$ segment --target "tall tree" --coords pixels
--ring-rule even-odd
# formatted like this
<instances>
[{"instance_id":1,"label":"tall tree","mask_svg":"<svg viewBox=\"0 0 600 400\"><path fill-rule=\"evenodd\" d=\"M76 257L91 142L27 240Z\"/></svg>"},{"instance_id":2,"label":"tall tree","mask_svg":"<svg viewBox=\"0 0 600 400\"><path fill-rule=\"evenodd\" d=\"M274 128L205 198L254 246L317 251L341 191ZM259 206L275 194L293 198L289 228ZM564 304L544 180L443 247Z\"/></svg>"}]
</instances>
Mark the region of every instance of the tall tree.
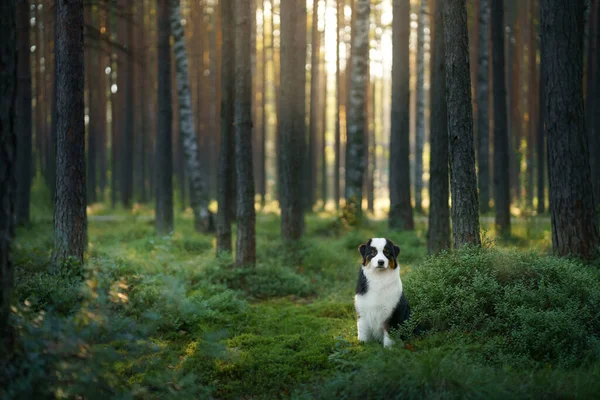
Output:
<instances>
[{"instance_id":1,"label":"tall tree","mask_svg":"<svg viewBox=\"0 0 600 400\"><path fill-rule=\"evenodd\" d=\"M311 31L311 49L310 98L309 121L309 133L308 152L306 160L307 172L307 176L305 180L306 186L306 197L307 202L306 206L307 210L311 210L314 206L316 201L317 173L317 148L319 104L318 98L319 92L319 44L318 17L319 13L319 0L313 0ZM283 55L281 62L283 69Z\"/></svg>"},{"instance_id":2,"label":"tall tree","mask_svg":"<svg viewBox=\"0 0 600 400\"><path fill-rule=\"evenodd\" d=\"M417 101L416 124L415 159L415 178L414 182L415 188L415 211L421 213L422 209L423 173L423 154L425 139L425 33L427 13L427 0L420 0L420 7L418 27L417 44L417 80L416 95Z\"/></svg>"},{"instance_id":3,"label":"tall tree","mask_svg":"<svg viewBox=\"0 0 600 400\"><path fill-rule=\"evenodd\" d=\"M70 257L82 264L87 234L85 167L84 87L83 10L83 0L57 0L57 24L56 63L57 140L56 153L57 164L56 177L56 187L54 207L54 250L52 260L55 269Z\"/></svg>"},{"instance_id":4,"label":"tall tree","mask_svg":"<svg viewBox=\"0 0 600 400\"><path fill-rule=\"evenodd\" d=\"M526 161L526 205L529 210L533 210L534 184L534 145L536 133L537 115L537 57L536 42L535 15L535 0L528 0L528 13L525 13L525 17L528 27L528 42L527 46L528 54L528 76L527 91L528 107L527 132Z\"/></svg>"},{"instance_id":5,"label":"tall tree","mask_svg":"<svg viewBox=\"0 0 600 400\"><path fill-rule=\"evenodd\" d=\"M305 3L292 0L282 0L281 5L281 80L281 99L279 123L279 130L281 137L279 153L281 154L281 225L282 237L286 240L295 240L300 238L304 229L304 216L302 200L302 179L304 158L305 140L304 104L305 98L305 78L304 67L306 63L306 41L302 39L304 32L306 9Z\"/></svg>"},{"instance_id":6,"label":"tall tree","mask_svg":"<svg viewBox=\"0 0 600 400\"><path fill-rule=\"evenodd\" d=\"M221 130L219 160L219 173L217 199L218 203L217 224L217 253L232 252L231 237L231 220L232 216L230 211L235 203L231 183L235 177L235 164L234 109L234 84L235 76L234 59L235 37L229 25L234 19L233 0L222 0L220 3L222 23L221 25L222 35L221 89L222 93L221 100Z\"/></svg>"},{"instance_id":7,"label":"tall tree","mask_svg":"<svg viewBox=\"0 0 600 400\"><path fill-rule=\"evenodd\" d=\"M539 108L538 123L536 139L537 171L537 214L543 214L546 212L545 201L545 171L546 161L545 152L546 148L545 143L546 130L545 123L545 100L544 95L546 82L540 78L538 90L539 102ZM540 77L543 77L545 68L541 62L540 65ZM543 59L543 44L540 49L541 59Z\"/></svg>"},{"instance_id":8,"label":"tall tree","mask_svg":"<svg viewBox=\"0 0 600 400\"><path fill-rule=\"evenodd\" d=\"M235 0L235 107L234 111L235 127L235 152L237 183L237 228L236 263L240 266L253 266L255 262L255 230L254 185L252 159L252 146L251 91L252 85L250 51L250 33L251 25L250 20L251 12L250 0Z\"/></svg>"},{"instance_id":9,"label":"tall tree","mask_svg":"<svg viewBox=\"0 0 600 400\"><path fill-rule=\"evenodd\" d=\"M340 32L342 23L343 11L343 0L336 0L336 106L334 150L335 159L334 170L334 182L333 193L335 206L336 210L339 209L340 197L340 169L341 165L340 161L341 151L341 136L340 115L342 91L342 87L340 67L341 51L341 43Z\"/></svg>"},{"instance_id":10,"label":"tall tree","mask_svg":"<svg viewBox=\"0 0 600 400\"><path fill-rule=\"evenodd\" d=\"M449 141L449 152L451 183L452 207L452 228L454 247L458 248L466 244L480 245L477 181L475 170L475 162L473 136L473 126L468 47L468 39L465 0L447 0L444 9L444 28L446 71L446 92L448 119Z\"/></svg>"},{"instance_id":11,"label":"tall tree","mask_svg":"<svg viewBox=\"0 0 600 400\"><path fill-rule=\"evenodd\" d=\"M553 248L558 255L572 255L588 258L596 257L600 239L597 216L595 208L585 132L582 82L583 78L583 50L584 0L563 1L559 0L541 0L541 26L543 49L541 64L546 66L542 79L546 81L545 92L545 117L548 139L549 178L550 188L550 204Z\"/></svg>"},{"instance_id":12,"label":"tall tree","mask_svg":"<svg viewBox=\"0 0 600 400\"><path fill-rule=\"evenodd\" d=\"M600 20L600 5L598 0L593 0L593 5L590 11L590 32L588 48L588 82L586 103L587 111L587 134L590 164L594 198L597 208L600 204L600 115L597 113L600 106L600 78L598 75L600 71L600 29L597 24Z\"/></svg>"},{"instance_id":13,"label":"tall tree","mask_svg":"<svg viewBox=\"0 0 600 400\"><path fill-rule=\"evenodd\" d=\"M96 194L96 156L97 154L96 145L98 137L98 126L100 122L99 105L98 80L93 72L98 72L98 62L96 49L90 44L91 34L86 33L85 38L85 82L88 95L88 100L87 107L89 111L89 121L87 125L87 140L88 146L86 167L87 171L86 183L87 189L87 203L90 204L97 201ZM91 7L86 7L84 14L84 19L85 25L95 30Z\"/></svg>"},{"instance_id":14,"label":"tall tree","mask_svg":"<svg viewBox=\"0 0 600 400\"><path fill-rule=\"evenodd\" d=\"M202 171L198 154L198 147L196 134L194 130L194 120L191 107L191 95L189 83L188 61L183 28L181 21L181 13L179 0L171 0L171 27L174 39L174 54L176 65L180 128L180 132L187 169L191 185L190 196L191 205L194 215L196 231L208 232L214 229L211 213L208 209L208 194L206 184L202 175Z\"/></svg>"},{"instance_id":15,"label":"tall tree","mask_svg":"<svg viewBox=\"0 0 600 400\"><path fill-rule=\"evenodd\" d=\"M448 147L447 106L445 95L446 89L445 54L444 45L444 25L443 16L444 0L435 0L432 7L434 19L432 40L433 44L433 50L431 62L432 79L431 92L430 143L431 147L429 192L430 198L428 241L427 245L429 254L436 254L442 250L450 248L450 225L448 200L449 196Z\"/></svg>"},{"instance_id":16,"label":"tall tree","mask_svg":"<svg viewBox=\"0 0 600 400\"><path fill-rule=\"evenodd\" d=\"M393 229L403 229L410 230L414 229L410 190L409 131L410 78L409 55L410 21L410 0L393 0L393 37L392 96L390 151L390 173L389 177L390 201L389 226Z\"/></svg>"},{"instance_id":17,"label":"tall tree","mask_svg":"<svg viewBox=\"0 0 600 400\"><path fill-rule=\"evenodd\" d=\"M15 176L16 158L15 149L16 143L15 108L17 73L17 63L16 0L5 0L0 3L0 63L0 93L3 93L0 97L0 352L4 355L9 353L13 336L9 323L11 297L13 282L13 267L10 256L11 239L13 235L13 215L15 199ZM3 356L0 366L4 368L3 364L8 357Z\"/></svg>"},{"instance_id":18,"label":"tall tree","mask_svg":"<svg viewBox=\"0 0 600 400\"><path fill-rule=\"evenodd\" d=\"M173 198L172 175L173 170L172 149L172 113L171 90L171 55L170 36L171 32L170 25L170 0L159 0L157 14L158 38L158 51L157 55L158 63L158 107L157 128L155 149L156 161L156 230L159 235L169 234L173 229Z\"/></svg>"},{"instance_id":19,"label":"tall tree","mask_svg":"<svg viewBox=\"0 0 600 400\"><path fill-rule=\"evenodd\" d=\"M122 135L123 140L121 164L121 201L124 207L130 208L133 197L133 166L134 133L135 127L134 123L135 113L133 112L134 96L135 47L134 43L133 28L134 24L133 17L133 0L123 0L123 6L126 18L122 17L120 22L123 26L122 28L123 38L123 45L126 46L127 53L123 54L123 58L119 67L119 75L123 78L122 83L119 87L119 91L123 91L121 98L123 102L123 114L124 121Z\"/></svg>"},{"instance_id":20,"label":"tall tree","mask_svg":"<svg viewBox=\"0 0 600 400\"><path fill-rule=\"evenodd\" d=\"M490 168L489 163L490 159L489 126L490 126L489 103L489 83L490 35L490 0L479 0L479 19L478 26L479 32L478 45L476 101L477 105L477 128L478 150L478 162L479 204L480 212L485 213L489 211L490 191Z\"/></svg>"},{"instance_id":21,"label":"tall tree","mask_svg":"<svg viewBox=\"0 0 600 400\"><path fill-rule=\"evenodd\" d=\"M500 235L510 235L510 205L509 142L507 126L507 114L504 47L504 11L503 0L492 0L491 19L493 71L494 117L494 184L495 220L497 230Z\"/></svg>"},{"instance_id":22,"label":"tall tree","mask_svg":"<svg viewBox=\"0 0 600 400\"><path fill-rule=\"evenodd\" d=\"M18 74L16 107L17 149L17 165L16 169L17 175L16 224L23 224L29 222L29 208L30 198L32 155L32 98L30 52L30 45L29 0L19 0L17 5L18 33L17 37L18 55L18 64L17 68Z\"/></svg>"}]
</instances>

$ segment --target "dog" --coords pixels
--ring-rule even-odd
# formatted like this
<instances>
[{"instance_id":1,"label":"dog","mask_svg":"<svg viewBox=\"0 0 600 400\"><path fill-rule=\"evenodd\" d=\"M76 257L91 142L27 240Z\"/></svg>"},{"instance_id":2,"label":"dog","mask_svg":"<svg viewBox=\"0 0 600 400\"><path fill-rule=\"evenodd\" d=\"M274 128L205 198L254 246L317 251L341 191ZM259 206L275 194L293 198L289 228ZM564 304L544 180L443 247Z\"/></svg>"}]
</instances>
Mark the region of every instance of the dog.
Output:
<instances>
[{"instance_id":1,"label":"dog","mask_svg":"<svg viewBox=\"0 0 600 400\"><path fill-rule=\"evenodd\" d=\"M357 314L358 341L363 342L374 340L382 342L384 347L391 347L394 342L390 336L390 330L398 327L410 318L410 309L409 304L404 294L402 283L399 272L399 265L397 259L401 249L391 241L385 238L372 238L365 244L360 244L359 249L362 256L362 265L359 272L355 298L355 307Z\"/></svg>"}]
</instances>

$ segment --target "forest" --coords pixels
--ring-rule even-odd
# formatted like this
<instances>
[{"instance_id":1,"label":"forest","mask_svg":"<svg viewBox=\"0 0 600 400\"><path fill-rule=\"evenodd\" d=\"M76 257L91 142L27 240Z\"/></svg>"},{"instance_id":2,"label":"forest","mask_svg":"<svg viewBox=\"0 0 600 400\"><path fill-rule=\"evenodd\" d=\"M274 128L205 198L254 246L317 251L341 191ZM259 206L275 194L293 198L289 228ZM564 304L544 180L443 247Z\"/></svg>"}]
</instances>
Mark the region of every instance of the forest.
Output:
<instances>
[{"instance_id":1,"label":"forest","mask_svg":"<svg viewBox=\"0 0 600 400\"><path fill-rule=\"evenodd\" d=\"M600 0L1 0L0 5L0 398L5 399L316 399L598 398L600 381ZM376 281L360 286L371 238L385 238L400 248L387 258L411 309L410 318L388 332L394 345L360 339L358 300Z\"/></svg>"}]
</instances>

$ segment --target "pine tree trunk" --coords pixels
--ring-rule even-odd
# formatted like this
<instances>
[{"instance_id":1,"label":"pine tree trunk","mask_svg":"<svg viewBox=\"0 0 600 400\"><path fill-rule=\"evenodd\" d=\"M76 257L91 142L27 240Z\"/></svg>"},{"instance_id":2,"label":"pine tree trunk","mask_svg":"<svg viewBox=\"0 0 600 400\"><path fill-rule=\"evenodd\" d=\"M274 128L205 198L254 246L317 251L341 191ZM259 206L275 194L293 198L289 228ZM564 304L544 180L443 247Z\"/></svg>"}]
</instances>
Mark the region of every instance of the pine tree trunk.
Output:
<instances>
[{"instance_id":1,"label":"pine tree trunk","mask_svg":"<svg viewBox=\"0 0 600 400\"><path fill-rule=\"evenodd\" d=\"M539 116L536 140L537 170L537 211L538 215L544 214L546 212L545 199L545 182L546 150L545 139L546 135L545 116L545 97L544 93L546 84L543 78L545 69L543 63L540 63L540 78L538 90L539 102ZM544 59L543 52L544 54L543 41L540 49L541 59Z\"/></svg>"},{"instance_id":2,"label":"pine tree trunk","mask_svg":"<svg viewBox=\"0 0 600 400\"><path fill-rule=\"evenodd\" d=\"M54 250L52 259L53 267L57 268L72 257L76 262L83 263L83 257L86 244L87 229L86 206L85 165L84 87L83 10L83 0L73 1L59 0L57 4L57 34L56 52L57 114L57 154L56 189L54 213Z\"/></svg>"},{"instance_id":3,"label":"pine tree trunk","mask_svg":"<svg viewBox=\"0 0 600 400\"><path fill-rule=\"evenodd\" d=\"M417 41L417 82L416 93L417 101L416 124L415 163L415 178L414 182L415 188L415 211L421 214L422 210L423 172L423 150L425 139L425 42L424 38L425 34L425 23L427 11L427 0L420 0L420 7Z\"/></svg>"},{"instance_id":4,"label":"pine tree trunk","mask_svg":"<svg viewBox=\"0 0 600 400\"><path fill-rule=\"evenodd\" d=\"M452 207L452 228L454 247L458 248L468 244L480 245L480 240L477 185L473 137L473 126L468 47L468 38L465 0L448 0L444 8L444 29L447 90L446 91L449 137L449 152L451 183Z\"/></svg>"},{"instance_id":5,"label":"pine tree trunk","mask_svg":"<svg viewBox=\"0 0 600 400\"><path fill-rule=\"evenodd\" d=\"M600 243L597 214L595 208L585 132L582 79L584 8L584 0L561 1L557 0L542 0L541 5L542 40L544 49L542 63L546 67L542 79L547 82L545 93L545 121L547 126L550 194L550 204L553 248L557 254L578 256L588 259L595 257Z\"/></svg>"},{"instance_id":6,"label":"pine tree trunk","mask_svg":"<svg viewBox=\"0 0 600 400\"><path fill-rule=\"evenodd\" d=\"M137 7L137 21L138 25L136 31L136 44L137 64L138 66L136 76L138 84L136 90L139 100L138 113L139 111L138 141L135 143L137 156L136 155L137 163L136 167L137 173L137 180L135 184L138 191L139 201L143 203L147 202L146 181L146 159L145 155L146 143L148 140L146 107L147 109L146 90L146 76L147 60L144 39L146 35L145 12L144 0Z\"/></svg>"},{"instance_id":7,"label":"pine tree trunk","mask_svg":"<svg viewBox=\"0 0 600 400\"><path fill-rule=\"evenodd\" d=\"M0 4L0 63L0 71L0 107L0 353L4 355L0 361L0 367L5 368L4 364L8 359L7 355L11 352L14 335L9 325L9 321L13 280L13 267L10 257L10 249L14 226L13 216L16 193L15 181L16 167L16 124L17 68L17 35L16 20L17 0L3 0Z\"/></svg>"},{"instance_id":8,"label":"pine tree trunk","mask_svg":"<svg viewBox=\"0 0 600 400\"><path fill-rule=\"evenodd\" d=\"M134 70L135 50L133 32L133 28L134 22L129 20L133 15L133 0L123 0L124 11L128 17L119 22L123 25L121 29L123 33L122 44L126 46L128 54L124 54L120 66L119 74L122 78L118 91L123 91L121 98L123 102L123 114L124 121L122 135L123 141L121 163L121 202L126 209L131 207L133 195L133 162L134 134L135 126L134 122L135 114L133 111L134 99Z\"/></svg>"},{"instance_id":9,"label":"pine tree trunk","mask_svg":"<svg viewBox=\"0 0 600 400\"><path fill-rule=\"evenodd\" d=\"M252 159L252 122L251 118L252 96L251 90L252 86L250 50L250 0L235 0L235 106L234 110L235 124L235 152L237 183L237 229L236 260L237 266L254 266L256 258L255 233L254 185Z\"/></svg>"},{"instance_id":10,"label":"pine tree trunk","mask_svg":"<svg viewBox=\"0 0 600 400\"><path fill-rule=\"evenodd\" d=\"M324 210L327 202L327 168L326 153L327 111L328 107L327 100L327 83L328 79L327 75L326 58L326 38L325 34L326 30L326 10L327 0L324 0L323 17L324 22L323 29L321 33L320 53L322 53L319 64L320 64L321 94L321 105L320 109L321 115L321 127L320 148L321 170L321 191L322 207Z\"/></svg>"},{"instance_id":11,"label":"pine tree trunk","mask_svg":"<svg viewBox=\"0 0 600 400\"><path fill-rule=\"evenodd\" d=\"M98 103L97 80L93 73L98 64L96 50L91 46L90 39L91 36L86 33L84 46L85 78L85 84L87 92L87 107L89 115L89 121L87 125L87 144L88 144L86 168L87 173L86 182L87 204L91 204L97 202L96 193L96 147L99 118L98 111ZM86 7L84 11L84 22L86 27L89 26L94 27L91 7Z\"/></svg>"},{"instance_id":12,"label":"pine tree trunk","mask_svg":"<svg viewBox=\"0 0 600 400\"><path fill-rule=\"evenodd\" d=\"M115 69L118 73L117 59L111 50L110 61L111 71L109 81L111 112L112 119L111 120L111 206L114 210L116 206L118 191L119 191L118 186L120 171L119 170L119 121L120 115L118 103L119 101L120 93L113 93L112 89L114 85L118 83L116 78ZM107 37L110 38L113 30L116 30L112 21L116 21L116 10L113 9L107 20Z\"/></svg>"},{"instance_id":13,"label":"pine tree trunk","mask_svg":"<svg viewBox=\"0 0 600 400\"><path fill-rule=\"evenodd\" d=\"M196 230L200 232L211 232L214 228L211 214L208 209L208 189L201 172L202 170L198 156L198 148L197 139L194 129L194 118L192 114L188 69L188 63L184 32L181 22L181 13L179 0L171 0L171 27L174 39L174 55L176 63L177 82L179 103L180 132L187 169L191 185L190 196L191 205L194 215Z\"/></svg>"},{"instance_id":14,"label":"pine tree trunk","mask_svg":"<svg viewBox=\"0 0 600 400\"><path fill-rule=\"evenodd\" d=\"M304 22L302 16L306 14L306 5L292 0L283 0L281 4L281 101L279 121L280 125L279 130L281 137L279 152L281 156L281 232L284 240L296 240L301 237L304 229L304 213L302 201L303 197L302 168L304 161L305 147L304 98L304 87L305 79L304 66L306 62L306 48L302 39Z\"/></svg>"},{"instance_id":15,"label":"pine tree trunk","mask_svg":"<svg viewBox=\"0 0 600 400\"><path fill-rule=\"evenodd\" d=\"M170 37L171 33L170 24L170 0L159 0L157 13L158 43L157 61L158 67L158 112L155 150L156 162L156 229L158 235L166 235L173 231L173 198L172 175L173 171L172 148L172 112L171 89L171 56Z\"/></svg>"},{"instance_id":16,"label":"pine tree trunk","mask_svg":"<svg viewBox=\"0 0 600 400\"><path fill-rule=\"evenodd\" d=\"M528 120L526 158L527 167L526 174L526 205L528 210L533 210L534 184L534 146L537 118L537 107L536 103L537 93L537 66L536 43L536 36L534 19L535 13L535 0L528 0L529 12L526 16L529 29L528 30L529 35L528 42L528 64L529 70L528 95Z\"/></svg>"},{"instance_id":17,"label":"pine tree trunk","mask_svg":"<svg viewBox=\"0 0 600 400\"><path fill-rule=\"evenodd\" d=\"M480 0L479 5L479 40L478 56L476 100L477 106L477 128L478 150L478 166L479 198L480 202L479 207L481 213L487 213L490 209L489 203L490 199L490 148L489 137L490 117L489 112L490 104L489 99L490 91L489 87L490 71L489 65L490 55L490 0Z\"/></svg>"},{"instance_id":18,"label":"pine tree trunk","mask_svg":"<svg viewBox=\"0 0 600 400\"><path fill-rule=\"evenodd\" d=\"M600 77L598 76L600 71L600 29L597 24L600 20L600 5L598 0L594 0L591 11L590 20L594 22L590 24L590 33L588 55L589 62L588 77L588 86L586 104L588 112L585 114L588 116L587 125L587 134L590 164L594 198L597 208L600 204L600 117L599 113L600 101Z\"/></svg>"},{"instance_id":19,"label":"pine tree trunk","mask_svg":"<svg viewBox=\"0 0 600 400\"><path fill-rule=\"evenodd\" d=\"M362 203L363 195L362 191L363 177L365 170L365 156L364 129L366 116L365 111L365 106L367 86L367 71L369 60L369 30L370 0L357 0L355 9L356 15L353 28L354 34L354 40L352 44L352 65L348 114L349 112L346 155L346 186L345 190L346 202L346 210L351 222L355 219L359 220L362 215Z\"/></svg>"},{"instance_id":20,"label":"pine tree trunk","mask_svg":"<svg viewBox=\"0 0 600 400\"><path fill-rule=\"evenodd\" d=\"M17 16L18 32L17 36L18 58L17 69L18 73L15 127L17 131L17 161L16 170L17 174L16 211L16 223L20 225L29 223L29 208L30 198L32 155L32 91L31 78L29 25L29 0L19 0L17 6Z\"/></svg>"},{"instance_id":21,"label":"pine tree trunk","mask_svg":"<svg viewBox=\"0 0 600 400\"><path fill-rule=\"evenodd\" d=\"M414 226L410 193L409 130L410 77L409 56L410 16L410 0L393 0L393 42L392 95L390 153L390 173L389 177L390 199L389 225L391 229L413 230Z\"/></svg>"},{"instance_id":22,"label":"pine tree trunk","mask_svg":"<svg viewBox=\"0 0 600 400\"><path fill-rule=\"evenodd\" d=\"M217 254L232 251L231 224L232 216L230 212L232 205L236 204L231 182L235 180L235 163L234 108L234 90L235 70L234 62L235 38L230 26L234 21L233 0L224 0L220 2L222 25L221 23L223 46L222 44L221 81L222 94L221 101L221 129L218 178L219 183L217 197L218 204L217 223Z\"/></svg>"},{"instance_id":23,"label":"pine tree trunk","mask_svg":"<svg viewBox=\"0 0 600 400\"><path fill-rule=\"evenodd\" d=\"M495 217L496 229L501 236L509 236L511 231L510 210L510 194L509 153L509 140L507 126L506 90L505 73L504 42L504 13L503 0L492 0L491 19L492 44L494 111L494 199L496 212Z\"/></svg>"},{"instance_id":24,"label":"pine tree trunk","mask_svg":"<svg viewBox=\"0 0 600 400\"><path fill-rule=\"evenodd\" d=\"M429 187L430 199L428 241L427 247L429 254L436 254L443 250L450 248L450 221L448 200L449 195L448 144L446 89L445 55L444 44L444 23L443 16L444 0L436 0L433 9L434 18L432 39L433 49L431 64L431 72L432 76L431 95L430 144L431 148L430 163L430 180Z\"/></svg>"},{"instance_id":25,"label":"pine tree trunk","mask_svg":"<svg viewBox=\"0 0 600 400\"><path fill-rule=\"evenodd\" d=\"M311 32L311 62L310 77L311 81L310 86L310 103L308 154L306 160L306 165L307 177L305 178L307 198L306 210L310 211L314 206L316 201L317 175L317 149L319 102L318 103L319 87L319 76L318 72L319 50L319 41L318 24L319 4L319 0L313 0ZM281 56L281 65L283 65L283 56Z\"/></svg>"},{"instance_id":26,"label":"pine tree trunk","mask_svg":"<svg viewBox=\"0 0 600 400\"><path fill-rule=\"evenodd\" d=\"M261 107L262 113L261 122L261 131L259 149L261 157L258 161L259 163L259 190L261 201L261 208L265 208L266 200L267 181L266 178L266 160L267 156L266 152L267 120L267 113L266 109L267 101L267 55L267 40L266 42L267 33L265 27L264 15L265 9L263 0L259 0L261 7L263 17L262 32L262 38L261 61L262 66L261 93Z\"/></svg>"},{"instance_id":27,"label":"pine tree trunk","mask_svg":"<svg viewBox=\"0 0 600 400\"><path fill-rule=\"evenodd\" d=\"M335 157L333 190L334 188L334 201L336 210L338 210L340 205L340 169L341 165L340 161L341 153L341 129L340 124L341 112L340 114L342 93L341 86L342 86L341 79L340 65L341 53L341 42L340 31L342 23L343 11L343 0L336 0L336 103L335 136L334 151Z\"/></svg>"},{"instance_id":28,"label":"pine tree trunk","mask_svg":"<svg viewBox=\"0 0 600 400\"><path fill-rule=\"evenodd\" d=\"M57 75L57 58L56 56L57 52L58 18L58 7L54 6L53 35L54 39L51 51L51 60L52 68L51 81L52 99L49 112L51 116L51 122L50 137L47 143L48 147L48 163L46 167L48 176L48 184L53 199L55 197L57 164L56 153L57 149Z\"/></svg>"}]
</instances>

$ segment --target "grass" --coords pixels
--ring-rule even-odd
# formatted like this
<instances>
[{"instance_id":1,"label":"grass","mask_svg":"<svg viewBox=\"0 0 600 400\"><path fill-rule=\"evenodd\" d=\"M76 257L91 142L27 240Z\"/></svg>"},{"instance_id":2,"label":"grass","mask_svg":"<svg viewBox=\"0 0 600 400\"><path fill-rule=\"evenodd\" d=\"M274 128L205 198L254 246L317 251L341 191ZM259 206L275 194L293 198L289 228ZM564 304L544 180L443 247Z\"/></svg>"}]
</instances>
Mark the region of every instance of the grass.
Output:
<instances>
[{"instance_id":1,"label":"grass","mask_svg":"<svg viewBox=\"0 0 600 400\"><path fill-rule=\"evenodd\" d=\"M549 247L548 226L532 220L515 225L513 239L496 242L490 229L484 246L429 258L426 254L426 230L421 223L414 232L388 232L385 221L368 221L358 230L345 230L331 214L308 215L306 236L294 245L282 243L279 234L279 218L273 214L259 214L257 224L257 267L251 270L234 268L230 256L215 258L213 237L194 233L191 220L178 216L173 236L156 237L151 220L92 221L89 225L89 243L84 271L68 265L53 275L47 272L52 243L50 222L41 218L18 230L13 255L16 265L16 302L13 322L19 333L19 361L9 373L11 383L5 389L7 397L164 398L435 398L592 398L600 389L600 281L597 267L545 255ZM400 245L401 274L414 314L428 330L424 336L410 338L387 351L377 343L359 344L356 339L353 295L359 261L358 245L373 236L387 236Z\"/></svg>"}]
</instances>

